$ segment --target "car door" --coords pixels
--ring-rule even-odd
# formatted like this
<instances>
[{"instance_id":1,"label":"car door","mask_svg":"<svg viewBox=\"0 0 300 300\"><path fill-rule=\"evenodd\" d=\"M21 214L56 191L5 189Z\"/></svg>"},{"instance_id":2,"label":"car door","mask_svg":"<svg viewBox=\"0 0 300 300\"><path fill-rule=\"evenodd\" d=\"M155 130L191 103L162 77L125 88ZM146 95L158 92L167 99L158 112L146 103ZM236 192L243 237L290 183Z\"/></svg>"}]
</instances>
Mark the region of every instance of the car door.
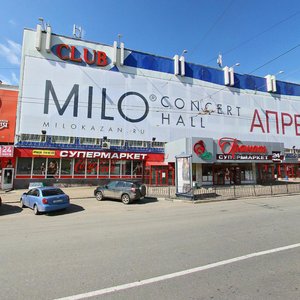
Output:
<instances>
[{"instance_id":1,"label":"car door","mask_svg":"<svg viewBox=\"0 0 300 300\"><path fill-rule=\"evenodd\" d=\"M106 189L105 190L105 197L109 198L113 198L116 199L117 197L117 192L116 187L118 183L118 181L112 181L110 182L109 182Z\"/></svg>"},{"instance_id":2,"label":"car door","mask_svg":"<svg viewBox=\"0 0 300 300\"><path fill-rule=\"evenodd\" d=\"M31 190L30 190L26 193L27 194L23 196L23 201L25 206L30 207L30 198L32 194L33 190L32 188Z\"/></svg>"},{"instance_id":3,"label":"car door","mask_svg":"<svg viewBox=\"0 0 300 300\"><path fill-rule=\"evenodd\" d=\"M32 208L33 208L33 205L38 202L39 194L39 190L35 189L33 189L29 197L29 207Z\"/></svg>"}]
</instances>

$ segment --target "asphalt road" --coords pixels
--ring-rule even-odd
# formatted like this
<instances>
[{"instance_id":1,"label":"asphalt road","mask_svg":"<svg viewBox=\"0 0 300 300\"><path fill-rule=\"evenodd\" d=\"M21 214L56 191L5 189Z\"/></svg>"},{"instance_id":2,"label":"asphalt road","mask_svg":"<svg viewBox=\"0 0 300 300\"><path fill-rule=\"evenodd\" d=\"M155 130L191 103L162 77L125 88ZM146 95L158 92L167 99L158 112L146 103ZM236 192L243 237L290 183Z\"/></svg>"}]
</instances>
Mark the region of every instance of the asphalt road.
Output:
<instances>
[{"instance_id":1,"label":"asphalt road","mask_svg":"<svg viewBox=\"0 0 300 300\"><path fill-rule=\"evenodd\" d=\"M246 199L213 203L193 204L177 202L145 200L140 203L126 206L119 202L111 201L98 202L93 198L73 200L70 209L64 212L35 216L29 208L20 209L17 203L5 203L0 209L0 299L57 299L69 296L80 295L69 299L103 299L240 299L300 299L300 195L269 198ZM292 245L290 248L279 248ZM273 253L267 250L276 249Z\"/></svg>"}]
</instances>

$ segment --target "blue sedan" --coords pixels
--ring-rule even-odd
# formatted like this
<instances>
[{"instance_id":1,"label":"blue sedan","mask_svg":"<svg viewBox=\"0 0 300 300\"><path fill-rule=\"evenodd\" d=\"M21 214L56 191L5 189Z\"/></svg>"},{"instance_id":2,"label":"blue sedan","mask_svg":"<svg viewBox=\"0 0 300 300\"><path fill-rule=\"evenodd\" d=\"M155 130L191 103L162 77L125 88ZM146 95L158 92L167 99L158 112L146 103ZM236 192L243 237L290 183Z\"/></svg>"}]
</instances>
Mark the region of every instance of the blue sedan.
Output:
<instances>
[{"instance_id":1,"label":"blue sedan","mask_svg":"<svg viewBox=\"0 0 300 300\"><path fill-rule=\"evenodd\" d=\"M65 209L70 206L70 201L69 196L64 193L60 188L54 187L38 187L30 189L28 192L22 194L20 201L21 207L28 207L33 209L35 215L37 215L41 212L48 212Z\"/></svg>"}]
</instances>

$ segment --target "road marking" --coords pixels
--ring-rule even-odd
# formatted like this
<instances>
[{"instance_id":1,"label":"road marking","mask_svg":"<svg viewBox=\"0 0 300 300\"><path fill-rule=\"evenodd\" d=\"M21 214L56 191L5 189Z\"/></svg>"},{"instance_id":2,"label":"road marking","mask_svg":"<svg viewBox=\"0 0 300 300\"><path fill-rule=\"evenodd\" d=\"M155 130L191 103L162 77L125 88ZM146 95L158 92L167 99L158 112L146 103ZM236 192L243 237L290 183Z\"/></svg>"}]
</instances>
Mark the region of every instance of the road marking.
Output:
<instances>
[{"instance_id":1,"label":"road marking","mask_svg":"<svg viewBox=\"0 0 300 300\"><path fill-rule=\"evenodd\" d=\"M295 248L300 247L300 243L290 245L273 249L268 250L254 253L230 259L221 261L214 263L198 267L177 272L147 279L130 283L102 289L86 293L55 299L56 300L77 300L106 294L131 288L153 283L181 276L187 275L193 273L202 271L229 264L240 261L255 257L266 255Z\"/></svg>"}]
</instances>

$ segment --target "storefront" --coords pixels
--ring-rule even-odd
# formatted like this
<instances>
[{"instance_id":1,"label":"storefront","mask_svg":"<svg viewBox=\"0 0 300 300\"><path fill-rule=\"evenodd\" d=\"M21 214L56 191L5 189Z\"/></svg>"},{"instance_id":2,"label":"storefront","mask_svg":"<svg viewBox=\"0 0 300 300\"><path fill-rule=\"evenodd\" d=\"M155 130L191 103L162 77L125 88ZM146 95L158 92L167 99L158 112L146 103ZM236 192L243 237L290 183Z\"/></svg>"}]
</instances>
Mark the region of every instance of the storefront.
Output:
<instances>
[{"instance_id":1,"label":"storefront","mask_svg":"<svg viewBox=\"0 0 300 300\"><path fill-rule=\"evenodd\" d=\"M110 179L135 179L143 182L147 182L147 175L156 182L161 178L155 169L147 168L153 164L159 167L164 166L164 155L160 154L137 153L104 151L60 150L32 149L16 149L15 187L28 187L28 183L34 181L41 181L47 185L54 182L69 183L99 184L101 182L105 182Z\"/></svg>"},{"instance_id":2,"label":"storefront","mask_svg":"<svg viewBox=\"0 0 300 300\"><path fill-rule=\"evenodd\" d=\"M192 138L171 142L166 145L166 155L168 162L173 162L179 154L184 153L191 156L192 162L192 179L195 185L199 186L206 185L233 185L262 183L270 183L276 179L274 170L279 166L284 157L284 150L283 143L269 143L246 141L241 141L235 138L221 138L217 140L206 138Z\"/></svg>"}]
</instances>

